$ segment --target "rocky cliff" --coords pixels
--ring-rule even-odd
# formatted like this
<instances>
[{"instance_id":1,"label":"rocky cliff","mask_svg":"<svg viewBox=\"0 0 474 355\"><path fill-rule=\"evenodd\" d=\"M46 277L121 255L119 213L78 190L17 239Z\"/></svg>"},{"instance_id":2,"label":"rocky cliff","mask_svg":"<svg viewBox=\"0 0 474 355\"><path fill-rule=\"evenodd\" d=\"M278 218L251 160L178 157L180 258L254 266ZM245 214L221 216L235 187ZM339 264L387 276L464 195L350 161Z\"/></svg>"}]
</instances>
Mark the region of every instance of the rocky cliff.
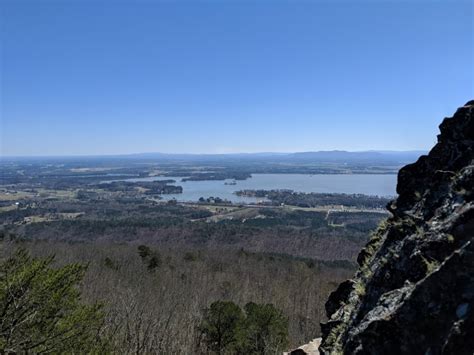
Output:
<instances>
[{"instance_id":1,"label":"rocky cliff","mask_svg":"<svg viewBox=\"0 0 474 355\"><path fill-rule=\"evenodd\" d=\"M393 215L380 226L358 257L359 269L354 278L341 284L328 300L326 306L329 321L322 325L323 340L319 350L323 354L460 354L473 354L474 350L474 185L474 101L470 101L456 112L453 117L445 119L440 126L438 142L427 156L420 157L416 163L404 167L399 171L397 189L399 197L387 207Z\"/></svg>"}]
</instances>

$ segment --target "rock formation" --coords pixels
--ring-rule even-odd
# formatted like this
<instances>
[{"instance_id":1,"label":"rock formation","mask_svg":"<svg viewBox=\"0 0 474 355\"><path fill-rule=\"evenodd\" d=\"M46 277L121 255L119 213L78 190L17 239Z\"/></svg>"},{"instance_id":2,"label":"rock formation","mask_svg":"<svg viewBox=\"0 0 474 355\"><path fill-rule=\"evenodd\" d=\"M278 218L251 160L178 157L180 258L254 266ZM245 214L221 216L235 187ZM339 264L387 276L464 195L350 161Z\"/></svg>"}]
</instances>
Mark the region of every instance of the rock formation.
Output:
<instances>
[{"instance_id":1,"label":"rock formation","mask_svg":"<svg viewBox=\"0 0 474 355\"><path fill-rule=\"evenodd\" d=\"M420 157L416 163L404 167L399 171L397 188L398 198L389 204L388 208L392 215L373 235L358 257L359 269L354 278L341 284L328 300L326 306L329 321L322 325L323 340L319 350L322 354L473 354L474 350L474 117L474 101L470 101L456 112L453 117L445 119L440 126L438 142L427 156Z\"/></svg>"},{"instance_id":2,"label":"rock formation","mask_svg":"<svg viewBox=\"0 0 474 355\"><path fill-rule=\"evenodd\" d=\"M321 342L321 338L316 338L314 339L308 343L300 347L289 352L286 352L282 354L284 355L320 355L319 348Z\"/></svg>"}]
</instances>

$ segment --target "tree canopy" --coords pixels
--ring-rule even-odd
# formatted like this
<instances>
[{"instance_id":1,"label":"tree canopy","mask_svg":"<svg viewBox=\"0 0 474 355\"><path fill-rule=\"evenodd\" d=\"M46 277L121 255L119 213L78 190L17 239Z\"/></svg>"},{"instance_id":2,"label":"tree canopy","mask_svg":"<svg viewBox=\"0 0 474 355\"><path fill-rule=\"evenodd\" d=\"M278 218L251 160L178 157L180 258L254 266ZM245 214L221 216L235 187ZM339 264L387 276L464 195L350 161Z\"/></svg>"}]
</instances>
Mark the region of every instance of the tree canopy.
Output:
<instances>
[{"instance_id":1,"label":"tree canopy","mask_svg":"<svg viewBox=\"0 0 474 355\"><path fill-rule=\"evenodd\" d=\"M203 341L211 352L219 354L273 354L285 350L288 345L288 321L281 311L277 309L271 304L258 304L251 302L245 305L244 311L237 305L229 301L216 301L205 310L203 319L200 326L200 330L202 334Z\"/></svg>"}]
</instances>

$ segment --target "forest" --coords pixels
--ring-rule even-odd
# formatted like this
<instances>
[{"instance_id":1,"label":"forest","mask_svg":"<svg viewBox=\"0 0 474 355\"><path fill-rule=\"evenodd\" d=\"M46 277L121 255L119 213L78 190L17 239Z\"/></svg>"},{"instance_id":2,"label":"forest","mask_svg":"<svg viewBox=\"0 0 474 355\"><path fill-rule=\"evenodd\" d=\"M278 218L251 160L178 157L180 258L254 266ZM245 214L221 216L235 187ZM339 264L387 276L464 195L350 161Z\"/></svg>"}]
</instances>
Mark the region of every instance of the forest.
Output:
<instances>
[{"instance_id":1,"label":"forest","mask_svg":"<svg viewBox=\"0 0 474 355\"><path fill-rule=\"evenodd\" d=\"M308 193L296 192L292 190L238 190L235 195L254 197L265 198L276 204L283 204L304 207L310 207L334 205L362 208L383 209L391 199L385 197L371 196L360 194L326 193Z\"/></svg>"},{"instance_id":2,"label":"forest","mask_svg":"<svg viewBox=\"0 0 474 355\"><path fill-rule=\"evenodd\" d=\"M8 172L0 191L0 282L3 286L0 295L0 305L5 311L0 329L0 346L13 352L45 352L65 346L78 352L190 354L274 354L283 352L320 335L320 322L325 321L324 304L331 290L354 273L358 253L377 226L388 214L380 209L385 199L361 195L308 194L280 191L260 191L243 193L266 196L271 201L260 204L237 204L211 197L185 203L160 198L163 194L180 192L179 182L172 179L157 181L119 181L131 175L145 176L153 172L140 167L117 169L112 173L104 166L72 167L66 162L62 166L24 165L22 169ZM195 172L188 177L222 178L229 176ZM43 297L45 293L62 300L53 304ZM72 327L73 323L82 324L80 328ZM334 207L340 203L346 208Z\"/></svg>"},{"instance_id":3,"label":"forest","mask_svg":"<svg viewBox=\"0 0 474 355\"><path fill-rule=\"evenodd\" d=\"M80 284L81 302L86 305L100 305L102 318L97 330L111 352L165 353L184 354L213 352L212 346L201 339L203 335L199 328L203 322L207 308L217 301L227 301L243 307L250 302L261 305L270 305L279 311L284 322L285 341L280 345L293 346L319 334L319 322L324 320L324 301L337 284L352 274L353 264L345 262L321 262L313 259L295 258L289 256L240 251L206 250L193 250L150 247L142 245L110 243L97 243L29 242L10 242L2 241L2 259L12 255L20 247L29 251L35 257L48 258L54 255L53 267L58 267L73 264L88 266L84 270L84 278ZM273 353L286 349L269 342L262 353ZM8 282L7 275L0 272L0 282ZM7 296L0 294L0 300L4 306Z\"/></svg>"}]
</instances>

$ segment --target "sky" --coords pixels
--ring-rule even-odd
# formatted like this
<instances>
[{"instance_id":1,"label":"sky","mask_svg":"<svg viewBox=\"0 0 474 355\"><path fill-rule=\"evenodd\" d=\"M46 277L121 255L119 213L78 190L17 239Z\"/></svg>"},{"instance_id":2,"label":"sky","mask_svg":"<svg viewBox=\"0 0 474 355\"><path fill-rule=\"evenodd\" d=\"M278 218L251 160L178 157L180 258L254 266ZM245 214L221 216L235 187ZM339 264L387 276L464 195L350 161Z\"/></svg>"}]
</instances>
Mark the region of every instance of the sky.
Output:
<instances>
[{"instance_id":1,"label":"sky","mask_svg":"<svg viewBox=\"0 0 474 355\"><path fill-rule=\"evenodd\" d=\"M428 150L435 144L440 122L474 96L474 18L472 1L440 0L262 1L183 1L1 0L0 5L1 46L0 147L3 156L121 154L147 152L189 153L285 152L329 150Z\"/></svg>"}]
</instances>

